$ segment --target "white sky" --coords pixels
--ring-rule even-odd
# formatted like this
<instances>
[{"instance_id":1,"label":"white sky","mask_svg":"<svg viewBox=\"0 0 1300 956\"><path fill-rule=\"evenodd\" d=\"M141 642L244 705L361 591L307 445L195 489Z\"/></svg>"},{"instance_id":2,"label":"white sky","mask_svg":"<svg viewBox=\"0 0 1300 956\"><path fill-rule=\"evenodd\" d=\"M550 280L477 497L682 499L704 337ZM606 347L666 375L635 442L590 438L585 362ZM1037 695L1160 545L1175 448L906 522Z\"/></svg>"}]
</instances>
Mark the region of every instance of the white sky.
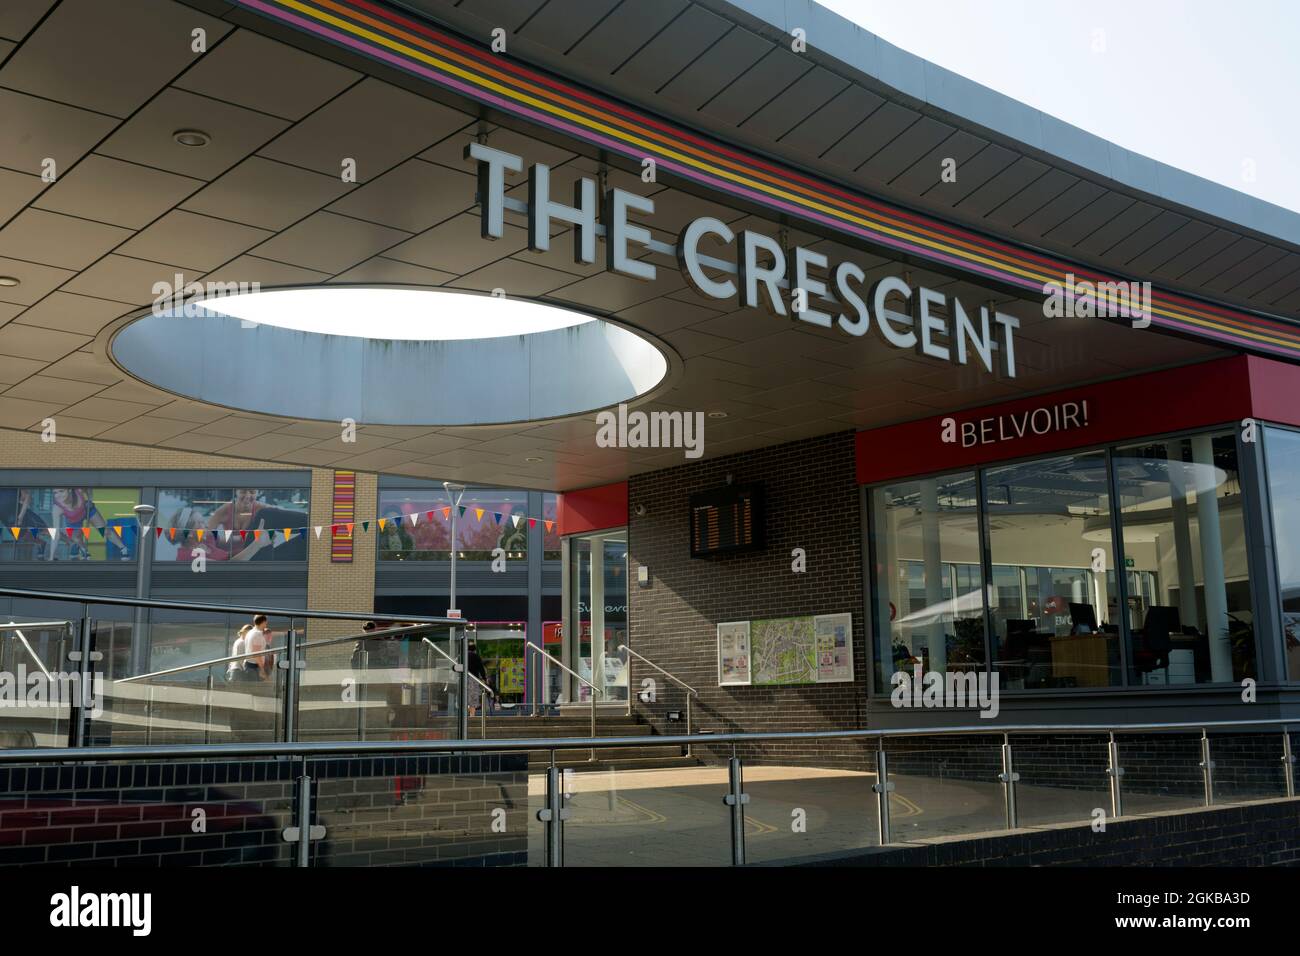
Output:
<instances>
[{"instance_id":1,"label":"white sky","mask_svg":"<svg viewBox=\"0 0 1300 956\"><path fill-rule=\"evenodd\" d=\"M1300 1L1283 0L817 0L823 5L905 50L1138 153L1300 213ZM1093 52L1095 32L1103 30L1104 52Z\"/></svg>"}]
</instances>

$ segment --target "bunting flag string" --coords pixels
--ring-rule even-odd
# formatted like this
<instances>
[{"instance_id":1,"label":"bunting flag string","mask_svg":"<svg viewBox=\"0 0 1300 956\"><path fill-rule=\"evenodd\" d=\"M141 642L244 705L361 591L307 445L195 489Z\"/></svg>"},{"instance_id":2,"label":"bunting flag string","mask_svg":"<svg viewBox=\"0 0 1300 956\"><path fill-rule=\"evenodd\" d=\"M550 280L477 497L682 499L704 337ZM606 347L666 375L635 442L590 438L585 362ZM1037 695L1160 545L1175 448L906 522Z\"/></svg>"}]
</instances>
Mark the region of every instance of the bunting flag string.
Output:
<instances>
[{"instance_id":1,"label":"bunting flag string","mask_svg":"<svg viewBox=\"0 0 1300 956\"><path fill-rule=\"evenodd\" d=\"M228 544L236 532L241 541L247 541L251 529L254 541L260 541L264 532L272 542L288 542L297 535L312 532L318 541L327 529L333 537L342 534L352 537L357 521L337 524L266 529L185 528L145 524L139 531L147 535L151 530L158 541L165 534L170 542L186 543L192 538L199 543L209 534ZM120 539L134 530L135 526L118 522L101 527L87 524L60 528L41 525L0 527L0 533L7 529L15 542L27 534L37 539L46 534L52 542L57 542L60 530L69 542L79 533L83 541L89 541L93 530L104 540L110 533ZM482 507L457 506L458 517L463 518L471 511L477 521L482 522L487 515L498 528L507 522L517 530L525 520L529 529L535 528L540 521L548 534L558 525L555 520L525 515L515 512L491 511ZM421 527L420 512L413 511L402 515L386 516L360 522L362 533L370 533L372 523L377 525L377 531L398 530L407 520L411 529ZM424 524L432 524L437 517L450 522L452 507L423 511Z\"/></svg>"}]
</instances>

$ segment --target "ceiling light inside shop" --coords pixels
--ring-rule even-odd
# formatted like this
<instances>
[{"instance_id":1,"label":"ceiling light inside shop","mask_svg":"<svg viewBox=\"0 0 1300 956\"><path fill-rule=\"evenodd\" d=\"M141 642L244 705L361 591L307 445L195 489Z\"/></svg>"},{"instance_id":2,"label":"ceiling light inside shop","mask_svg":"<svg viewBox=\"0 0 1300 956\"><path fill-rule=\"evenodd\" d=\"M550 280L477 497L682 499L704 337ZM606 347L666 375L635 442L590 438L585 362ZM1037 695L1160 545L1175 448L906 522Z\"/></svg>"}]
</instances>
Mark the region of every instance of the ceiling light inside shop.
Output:
<instances>
[{"instance_id":1,"label":"ceiling light inside shop","mask_svg":"<svg viewBox=\"0 0 1300 956\"><path fill-rule=\"evenodd\" d=\"M444 341L518 336L578 326L594 321L592 316L532 301L499 296L429 289L329 287L260 291L210 298L197 303L206 311L257 324L310 333L377 339L416 341Z\"/></svg>"}]
</instances>

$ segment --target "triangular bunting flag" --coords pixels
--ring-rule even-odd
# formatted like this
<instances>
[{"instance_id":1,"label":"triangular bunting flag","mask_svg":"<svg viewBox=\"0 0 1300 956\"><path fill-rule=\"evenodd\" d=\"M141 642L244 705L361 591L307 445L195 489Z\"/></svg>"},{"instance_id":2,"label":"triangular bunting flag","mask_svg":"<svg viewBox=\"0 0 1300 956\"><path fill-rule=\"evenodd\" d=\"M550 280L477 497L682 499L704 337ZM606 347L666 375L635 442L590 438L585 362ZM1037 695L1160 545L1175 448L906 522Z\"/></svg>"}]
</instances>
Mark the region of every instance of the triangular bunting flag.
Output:
<instances>
[{"instance_id":1,"label":"triangular bunting flag","mask_svg":"<svg viewBox=\"0 0 1300 956\"><path fill-rule=\"evenodd\" d=\"M57 540L57 529L53 528L47 528L48 532L52 542Z\"/></svg>"},{"instance_id":2,"label":"triangular bunting flag","mask_svg":"<svg viewBox=\"0 0 1300 956\"><path fill-rule=\"evenodd\" d=\"M87 540L89 539L91 531L91 527L83 525L82 530L83 538Z\"/></svg>"},{"instance_id":3,"label":"triangular bunting flag","mask_svg":"<svg viewBox=\"0 0 1300 956\"><path fill-rule=\"evenodd\" d=\"M480 508L474 509L476 517L476 520L481 521L484 513L484 509Z\"/></svg>"},{"instance_id":4,"label":"triangular bunting flag","mask_svg":"<svg viewBox=\"0 0 1300 956\"><path fill-rule=\"evenodd\" d=\"M500 525L503 517L502 513L498 512L493 512L495 523L496 525Z\"/></svg>"},{"instance_id":5,"label":"triangular bunting flag","mask_svg":"<svg viewBox=\"0 0 1300 956\"><path fill-rule=\"evenodd\" d=\"M70 541L73 536L73 529L69 527L64 529L65 535Z\"/></svg>"},{"instance_id":6,"label":"triangular bunting flag","mask_svg":"<svg viewBox=\"0 0 1300 956\"><path fill-rule=\"evenodd\" d=\"M363 532L368 532L370 523L369 521L362 521Z\"/></svg>"},{"instance_id":7,"label":"triangular bunting flag","mask_svg":"<svg viewBox=\"0 0 1300 956\"><path fill-rule=\"evenodd\" d=\"M121 526L117 525L111 525L111 529L116 535L121 536Z\"/></svg>"},{"instance_id":8,"label":"triangular bunting flag","mask_svg":"<svg viewBox=\"0 0 1300 956\"><path fill-rule=\"evenodd\" d=\"M551 531L555 523L554 520L545 520L544 523L545 528L548 533Z\"/></svg>"},{"instance_id":9,"label":"triangular bunting flag","mask_svg":"<svg viewBox=\"0 0 1300 956\"><path fill-rule=\"evenodd\" d=\"M168 529L169 540L175 541L176 529L173 527Z\"/></svg>"},{"instance_id":10,"label":"triangular bunting flag","mask_svg":"<svg viewBox=\"0 0 1300 956\"><path fill-rule=\"evenodd\" d=\"M418 512L413 512L409 514L410 521L413 528L418 525Z\"/></svg>"},{"instance_id":11,"label":"triangular bunting flag","mask_svg":"<svg viewBox=\"0 0 1300 956\"><path fill-rule=\"evenodd\" d=\"M535 528L538 519L530 517L528 520L530 529Z\"/></svg>"},{"instance_id":12,"label":"triangular bunting flag","mask_svg":"<svg viewBox=\"0 0 1300 956\"><path fill-rule=\"evenodd\" d=\"M509 517L511 517L514 527L517 529L522 519L522 516L518 514L513 514Z\"/></svg>"},{"instance_id":13,"label":"triangular bunting flag","mask_svg":"<svg viewBox=\"0 0 1300 956\"><path fill-rule=\"evenodd\" d=\"M318 541L321 536L323 530L322 526L314 526L314 531L315 537Z\"/></svg>"},{"instance_id":14,"label":"triangular bunting flag","mask_svg":"<svg viewBox=\"0 0 1300 956\"><path fill-rule=\"evenodd\" d=\"M11 527L10 529L14 536L15 540L19 539L22 529L19 527Z\"/></svg>"},{"instance_id":15,"label":"triangular bunting flag","mask_svg":"<svg viewBox=\"0 0 1300 956\"><path fill-rule=\"evenodd\" d=\"M450 507L445 507L441 509L444 520L449 519L451 510ZM463 514L463 508L461 513Z\"/></svg>"},{"instance_id":16,"label":"triangular bunting flag","mask_svg":"<svg viewBox=\"0 0 1300 956\"><path fill-rule=\"evenodd\" d=\"M163 528L160 526L154 528L155 536L158 539L160 539L163 531Z\"/></svg>"},{"instance_id":17,"label":"triangular bunting flag","mask_svg":"<svg viewBox=\"0 0 1300 956\"><path fill-rule=\"evenodd\" d=\"M387 519L383 518L379 518L377 520L379 531L384 531ZM368 522L363 522L363 528L368 530Z\"/></svg>"},{"instance_id":18,"label":"triangular bunting flag","mask_svg":"<svg viewBox=\"0 0 1300 956\"><path fill-rule=\"evenodd\" d=\"M247 530L240 530L239 533L242 541L246 541L248 533Z\"/></svg>"},{"instance_id":19,"label":"triangular bunting flag","mask_svg":"<svg viewBox=\"0 0 1300 956\"><path fill-rule=\"evenodd\" d=\"M434 515L434 511L427 511L425 514L426 522L432 522Z\"/></svg>"},{"instance_id":20,"label":"triangular bunting flag","mask_svg":"<svg viewBox=\"0 0 1300 956\"><path fill-rule=\"evenodd\" d=\"M286 527L283 531L284 535L284 539L286 542L290 540L292 536L292 529Z\"/></svg>"},{"instance_id":21,"label":"triangular bunting flag","mask_svg":"<svg viewBox=\"0 0 1300 956\"><path fill-rule=\"evenodd\" d=\"M343 525L346 527L347 533L350 537L353 533L354 523L350 522Z\"/></svg>"},{"instance_id":22,"label":"triangular bunting flag","mask_svg":"<svg viewBox=\"0 0 1300 956\"><path fill-rule=\"evenodd\" d=\"M201 542L206 529L199 528L195 530L197 541Z\"/></svg>"},{"instance_id":23,"label":"triangular bunting flag","mask_svg":"<svg viewBox=\"0 0 1300 956\"><path fill-rule=\"evenodd\" d=\"M229 543L232 534L232 530L228 529L222 529L223 539L225 543Z\"/></svg>"},{"instance_id":24,"label":"triangular bunting flag","mask_svg":"<svg viewBox=\"0 0 1300 956\"><path fill-rule=\"evenodd\" d=\"M255 541L260 540L260 535L263 531L260 529L254 529L253 533ZM274 532L272 532L272 541Z\"/></svg>"},{"instance_id":25,"label":"triangular bunting flag","mask_svg":"<svg viewBox=\"0 0 1300 956\"><path fill-rule=\"evenodd\" d=\"M106 538L107 532L105 528L101 527L96 529L100 535L101 538Z\"/></svg>"}]
</instances>

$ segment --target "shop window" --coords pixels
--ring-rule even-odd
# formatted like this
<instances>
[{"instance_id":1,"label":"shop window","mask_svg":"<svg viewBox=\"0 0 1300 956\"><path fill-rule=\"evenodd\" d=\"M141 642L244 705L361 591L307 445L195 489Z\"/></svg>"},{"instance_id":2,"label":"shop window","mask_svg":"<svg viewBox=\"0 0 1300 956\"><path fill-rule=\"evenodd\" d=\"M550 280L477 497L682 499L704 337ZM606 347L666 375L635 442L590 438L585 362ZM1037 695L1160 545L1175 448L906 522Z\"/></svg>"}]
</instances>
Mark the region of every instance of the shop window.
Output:
<instances>
[{"instance_id":1,"label":"shop window","mask_svg":"<svg viewBox=\"0 0 1300 956\"><path fill-rule=\"evenodd\" d=\"M890 637L877 642L875 666L878 692L889 692L891 675L899 671L911 672L918 663L927 671L983 671L985 662L984 591L981 569L976 483L974 472L890 484L871 491L871 515L877 572L874 577L876 634Z\"/></svg>"},{"instance_id":2,"label":"shop window","mask_svg":"<svg viewBox=\"0 0 1300 956\"><path fill-rule=\"evenodd\" d=\"M1122 683L1118 605L1108 475L1105 453L1095 452L992 468L984 474L985 507L989 546L993 564L990 608L995 640L994 666L1005 689L1115 686Z\"/></svg>"},{"instance_id":3,"label":"shop window","mask_svg":"<svg viewBox=\"0 0 1300 956\"><path fill-rule=\"evenodd\" d=\"M1265 430L1265 451L1267 462L1267 478L1271 504L1273 527L1273 542L1277 563L1278 585L1280 590L1286 673L1289 680L1300 681L1300 433L1271 427Z\"/></svg>"},{"instance_id":4,"label":"shop window","mask_svg":"<svg viewBox=\"0 0 1300 956\"><path fill-rule=\"evenodd\" d=\"M137 520L133 509L140 501L139 488L100 488L0 487L0 561L84 561L117 562L135 560L137 545Z\"/></svg>"},{"instance_id":5,"label":"shop window","mask_svg":"<svg viewBox=\"0 0 1300 956\"><path fill-rule=\"evenodd\" d=\"M208 561L305 561L307 557L309 510L309 489L300 487L263 489L245 488L162 489L158 493L156 524L163 532L157 536L154 547L154 561L165 563L190 563L201 550Z\"/></svg>"},{"instance_id":6,"label":"shop window","mask_svg":"<svg viewBox=\"0 0 1300 956\"><path fill-rule=\"evenodd\" d=\"M1237 682L1258 676L1241 489L1234 432L1229 431L1139 444L1116 450L1113 459L1119 493L1125 570L1146 576L1136 589L1130 576L1127 615L1130 632L1130 683L1148 685Z\"/></svg>"},{"instance_id":7,"label":"shop window","mask_svg":"<svg viewBox=\"0 0 1300 956\"><path fill-rule=\"evenodd\" d=\"M378 517L386 519L383 530L377 528L380 560L450 560L451 526L443 511L450 503L442 491L399 490L380 491ZM526 491L478 491L471 489L460 500L465 513L457 515L457 537L458 559L491 561L495 549L502 548L508 561L523 561L527 556L529 526ZM409 520L412 513L417 516L414 524Z\"/></svg>"}]
</instances>

